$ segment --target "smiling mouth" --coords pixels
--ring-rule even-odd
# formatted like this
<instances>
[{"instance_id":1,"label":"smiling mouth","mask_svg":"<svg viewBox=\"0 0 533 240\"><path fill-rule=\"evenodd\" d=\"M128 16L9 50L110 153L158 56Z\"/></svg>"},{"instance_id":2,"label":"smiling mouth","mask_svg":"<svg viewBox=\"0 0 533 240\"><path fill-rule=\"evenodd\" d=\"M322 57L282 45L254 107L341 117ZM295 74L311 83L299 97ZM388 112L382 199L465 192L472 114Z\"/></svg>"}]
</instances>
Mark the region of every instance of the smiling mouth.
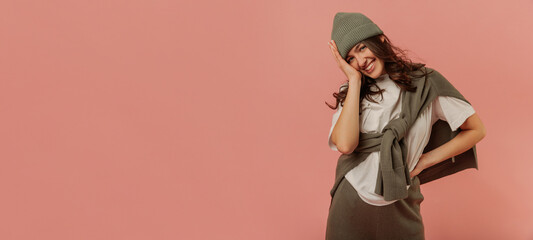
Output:
<instances>
[{"instance_id":1,"label":"smiling mouth","mask_svg":"<svg viewBox=\"0 0 533 240\"><path fill-rule=\"evenodd\" d=\"M364 70L368 73L371 71L369 70L373 70L375 61L376 60L372 60L370 63Z\"/></svg>"}]
</instances>

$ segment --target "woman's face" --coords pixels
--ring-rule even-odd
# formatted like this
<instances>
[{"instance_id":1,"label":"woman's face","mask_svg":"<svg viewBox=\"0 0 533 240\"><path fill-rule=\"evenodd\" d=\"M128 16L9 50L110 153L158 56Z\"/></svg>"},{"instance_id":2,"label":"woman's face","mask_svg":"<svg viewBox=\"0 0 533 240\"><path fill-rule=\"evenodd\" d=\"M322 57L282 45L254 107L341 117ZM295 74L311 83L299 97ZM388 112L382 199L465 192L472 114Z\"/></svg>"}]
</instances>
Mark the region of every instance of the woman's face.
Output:
<instances>
[{"instance_id":1,"label":"woman's face","mask_svg":"<svg viewBox=\"0 0 533 240\"><path fill-rule=\"evenodd\" d=\"M348 53L346 58L346 62L365 75L374 79L375 79L386 73L384 66L384 61L373 54L370 50L364 43L360 42L353 47ZM384 37L381 37L383 42Z\"/></svg>"}]
</instances>

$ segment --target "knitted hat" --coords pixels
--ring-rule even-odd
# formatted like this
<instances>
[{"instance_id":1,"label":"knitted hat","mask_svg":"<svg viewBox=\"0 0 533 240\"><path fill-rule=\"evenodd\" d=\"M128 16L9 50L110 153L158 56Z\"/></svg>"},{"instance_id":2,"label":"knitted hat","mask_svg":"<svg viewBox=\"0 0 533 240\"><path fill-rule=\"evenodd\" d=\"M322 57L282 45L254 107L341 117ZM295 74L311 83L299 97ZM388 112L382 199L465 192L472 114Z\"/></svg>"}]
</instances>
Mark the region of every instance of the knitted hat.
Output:
<instances>
[{"instance_id":1,"label":"knitted hat","mask_svg":"<svg viewBox=\"0 0 533 240\"><path fill-rule=\"evenodd\" d=\"M339 52L343 59L346 59L347 54L357 43L370 37L378 35L383 33L381 29L367 17L360 13L338 12L334 17L332 33L331 34L331 39L335 41L337 47Z\"/></svg>"}]
</instances>

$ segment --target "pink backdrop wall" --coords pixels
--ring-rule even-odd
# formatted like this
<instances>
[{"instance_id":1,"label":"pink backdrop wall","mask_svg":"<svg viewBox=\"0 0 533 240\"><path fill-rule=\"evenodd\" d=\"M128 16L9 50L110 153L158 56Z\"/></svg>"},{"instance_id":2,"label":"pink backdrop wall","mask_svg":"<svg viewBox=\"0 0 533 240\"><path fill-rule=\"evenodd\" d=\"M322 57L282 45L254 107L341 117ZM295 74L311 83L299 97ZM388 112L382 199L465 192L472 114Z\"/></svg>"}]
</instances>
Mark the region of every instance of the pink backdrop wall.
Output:
<instances>
[{"instance_id":1,"label":"pink backdrop wall","mask_svg":"<svg viewBox=\"0 0 533 240\"><path fill-rule=\"evenodd\" d=\"M395 44L409 50L413 59L439 70L468 98L487 127L487 136L478 144L479 170L469 170L422 186L422 209L427 239L533 239L532 169L531 122L532 87L531 64L533 33L533 1L208 1L1 1L0 6L0 179L0 239L323 239L336 161L339 153L327 148L327 137L333 112L323 102L335 103L332 95L344 79L327 46L334 14L339 11L361 11L379 25Z\"/></svg>"}]
</instances>

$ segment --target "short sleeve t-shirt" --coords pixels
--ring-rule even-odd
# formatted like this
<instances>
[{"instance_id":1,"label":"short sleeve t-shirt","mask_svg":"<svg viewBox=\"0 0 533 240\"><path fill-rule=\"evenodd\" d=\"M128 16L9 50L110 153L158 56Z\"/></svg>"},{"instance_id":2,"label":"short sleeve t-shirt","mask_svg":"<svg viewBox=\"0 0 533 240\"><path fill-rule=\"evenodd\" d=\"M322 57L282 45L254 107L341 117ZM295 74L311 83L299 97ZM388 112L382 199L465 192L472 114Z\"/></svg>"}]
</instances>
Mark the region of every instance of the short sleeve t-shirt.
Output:
<instances>
[{"instance_id":1,"label":"short sleeve t-shirt","mask_svg":"<svg viewBox=\"0 0 533 240\"><path fill-rule=\"evenodd\" d=\"M455 97L443 96L438 96L434 100L418 117L408 131L405 137L405 142L407 146L407 163L410 172L414 169L428 142L431 133L432 125L439 119L447 122L453 132L457 130L464 122L469 117L475 113L473 107L469 104ZM386 89L383 93L383 99L379 94L371 97L378 102L376 103L369 101L365 98L361 101L360 124L360 131L365 133L380 132L388 123L391 120L399 117L401 110L402 94L405 93L386 74L375 80L376 84L382 89ZM383 196L374 193L375 186L379 168L380 151L376 151L369 154L368 158L346 174L345 176L348 181L357 191L362 200L372 205L381 206L390 204L396 201L385 201ZM331 149L336 151L338 150L331 140L331 134L336 123L342 111L342 106L339 105L338 109L333 115L332 124L329 133L328 144Z\"/></svg>"}]
</instances>

